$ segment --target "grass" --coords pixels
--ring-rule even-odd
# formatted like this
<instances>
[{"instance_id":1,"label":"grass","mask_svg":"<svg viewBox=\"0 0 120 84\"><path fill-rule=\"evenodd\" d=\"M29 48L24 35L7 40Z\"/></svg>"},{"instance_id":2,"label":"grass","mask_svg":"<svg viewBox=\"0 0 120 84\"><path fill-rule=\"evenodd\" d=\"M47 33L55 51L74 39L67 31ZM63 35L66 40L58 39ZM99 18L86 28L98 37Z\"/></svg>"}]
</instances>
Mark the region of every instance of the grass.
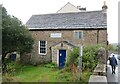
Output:
<instances>
[{"instance_id":1,"label":"grass","mask_svg":"<svg viewBox=\"0 0 120 84\"><path fill-rule=\"evenodd\" d=\"M16 67L15 71L10 74L3 74L3 81L6 82L11 82L9 81L16 82L70 82L74 81L71 79L73 78L71 73L67 71L59 70L59 69L54 67L54 65L51 66L51 64L47 64L36 66L29 65L25 66L23 66L18 64L14 66ZM90 75L88 71L87 71L83 73L82 75L82 79L83 81L81 82L86 82L86 80L88 81Z\"/></svg>"}]
</instances>

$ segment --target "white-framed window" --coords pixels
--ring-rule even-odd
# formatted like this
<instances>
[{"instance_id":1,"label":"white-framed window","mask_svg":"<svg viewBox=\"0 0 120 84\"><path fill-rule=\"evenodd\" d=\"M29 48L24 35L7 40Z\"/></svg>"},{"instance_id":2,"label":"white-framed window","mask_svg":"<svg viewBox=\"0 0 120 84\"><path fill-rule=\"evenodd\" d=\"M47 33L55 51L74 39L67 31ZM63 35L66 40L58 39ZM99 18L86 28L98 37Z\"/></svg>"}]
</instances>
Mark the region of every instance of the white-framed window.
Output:
<instances>
[{"instance_id":1,"label":"white-framed window","mask_svg":"<svg viewBox=\"0 0 120 84\"><path fill-rule=\"evenodd\" d=\"M47 41L41 40L39 42L39 54L42 55L46 55L47 51Z\"/></svg>"},{"instance_id":2,"label":"white-framed window","mask_svg":"<svg viewBox=\"0 0 120 84\"><path fill-rule=\"evenodd\" d=\"M82 39L83 37L83 31L74 31L74 38L77 39Z\"/></svg>"}]
</instances>

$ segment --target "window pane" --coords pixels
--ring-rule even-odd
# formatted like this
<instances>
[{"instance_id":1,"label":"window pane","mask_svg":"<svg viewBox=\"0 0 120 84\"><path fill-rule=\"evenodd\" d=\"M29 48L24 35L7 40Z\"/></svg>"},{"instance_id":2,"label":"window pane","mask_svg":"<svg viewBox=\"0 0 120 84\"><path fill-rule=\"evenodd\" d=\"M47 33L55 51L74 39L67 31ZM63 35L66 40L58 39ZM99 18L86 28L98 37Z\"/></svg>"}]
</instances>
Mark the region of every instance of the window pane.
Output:
<instances>
[{"instance_id":1,"label":"window pane","mask_svg":"<svg viewBox=\"0 0 120 84\"><path fill-rule=\"evenodd\" d=\"M45 45L40 45L40 48L45 48Z\"/></svg>"},{"instance_id":2,"label":"window pane","mask_svg":"<svg viewBox=\"0 0 120 84\"><path fill-rule=\"evenodd\" d=\"M75 38L77 39L81 39L82 37L82 32L75 32Z\"/></svg>"},{"instance_id":3,"label":"window pane","mask_svg":"<svg viewBox=\"0 0 120 84\"><path fill-rule=\"evenodd\" d=\"M78 32L75 32L75 38L78 38Z\"/></svg>"},{"instance_id":4,"label":"window pane","mask_svg":"<svg viewBox=\"0 0 120 84\"><path fill-rule=\"evenodd\" d=\"M46 48L40 48L41 51L45 51Z\"/></svg>"},{"instance_id":5,"label":"window pane","mask_svg":"<svg viewBox=\"0 0 120 84\"><path fill-rule=\"evenodd\" d=\"M45 54L46 52L46 41L40 41L40 54Z\"/></svg>"}]
</instances>

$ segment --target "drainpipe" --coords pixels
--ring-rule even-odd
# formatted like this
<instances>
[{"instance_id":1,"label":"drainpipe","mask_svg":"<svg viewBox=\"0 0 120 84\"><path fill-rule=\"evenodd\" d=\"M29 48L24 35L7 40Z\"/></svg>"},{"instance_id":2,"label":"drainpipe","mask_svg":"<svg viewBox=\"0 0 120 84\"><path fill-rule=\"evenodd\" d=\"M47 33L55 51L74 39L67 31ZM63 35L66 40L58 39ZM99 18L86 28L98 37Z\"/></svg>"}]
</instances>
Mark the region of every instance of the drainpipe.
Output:
<instances>
[{"instance_id":1,"label":"drainpipe","mask_svg":"<svg viewBox=\"0 0 120 84\"><path fill-rule=\"evenodd\" d=\"M50 46L50 62L52 62L52 50Z\"/></svg>"},{"instance_id":2,"label":"drainpipe","mask_svg":"<svg viewBox=\"0 0 120 84\"><path fill-rule=\"evenodd\" d=\"M97 30L97 45L99 42L99 30Z\"/></svg>"}]
</instances>

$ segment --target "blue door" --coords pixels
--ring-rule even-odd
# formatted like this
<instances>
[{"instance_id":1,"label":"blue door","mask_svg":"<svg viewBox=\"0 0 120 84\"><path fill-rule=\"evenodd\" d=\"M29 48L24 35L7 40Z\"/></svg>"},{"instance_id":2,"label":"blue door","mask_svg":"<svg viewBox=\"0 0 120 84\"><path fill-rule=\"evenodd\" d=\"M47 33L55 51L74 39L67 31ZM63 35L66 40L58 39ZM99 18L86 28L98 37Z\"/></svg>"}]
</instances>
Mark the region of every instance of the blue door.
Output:
<instances>
[{"instance_id":1,"label":"blue door","mask_svg":"<svg viewBox=\"0 0 120 84\"><path fill-rule=\"evenodd\" d=\"M16 61L16 54L12 54L10 57L10 58L12 61Z\"/></svg>"},{"instance_id":2,"label":"blue door","mask_svg":"<svg viewBox=\"0 0 120 84\"><path fill-rule=\"evenodd\" d=\"M66 59L66 50L59 50L59 68L60 68L64 67Z\"/></svg>"}]
</instances>

